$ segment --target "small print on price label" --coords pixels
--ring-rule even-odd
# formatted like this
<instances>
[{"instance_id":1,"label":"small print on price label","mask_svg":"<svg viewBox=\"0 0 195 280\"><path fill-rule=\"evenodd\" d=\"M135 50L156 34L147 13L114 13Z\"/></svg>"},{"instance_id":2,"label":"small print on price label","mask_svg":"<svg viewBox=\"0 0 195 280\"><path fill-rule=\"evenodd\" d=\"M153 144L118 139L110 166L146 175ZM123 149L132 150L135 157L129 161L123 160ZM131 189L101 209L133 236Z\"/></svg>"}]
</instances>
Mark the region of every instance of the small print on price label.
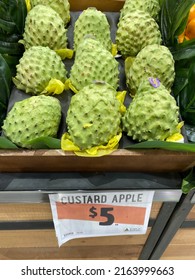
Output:
<instances>
[{"instance_id":1,"label":"small print on price label","mask_svg":"<svg viewBox=\"0 0 195 280\"><path fill-rule=\"evenodd\" d=\"M145 234L147 229L153 199L154 191L118 191L112 192L106 191L108 192L80 192L66 193L50 194L49 197L56 234L59 246L71 239L81 237L104 236L110 235Z\"/></svg>"}]
</instances>

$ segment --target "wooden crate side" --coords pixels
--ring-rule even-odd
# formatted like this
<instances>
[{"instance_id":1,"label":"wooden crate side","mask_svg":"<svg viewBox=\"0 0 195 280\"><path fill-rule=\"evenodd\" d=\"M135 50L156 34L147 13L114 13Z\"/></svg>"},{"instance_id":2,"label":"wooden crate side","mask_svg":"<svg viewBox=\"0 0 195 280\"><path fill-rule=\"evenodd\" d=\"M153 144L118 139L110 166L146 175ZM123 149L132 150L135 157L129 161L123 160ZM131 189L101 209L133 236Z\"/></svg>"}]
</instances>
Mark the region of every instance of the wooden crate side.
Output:
<instances>
[{"instance_id":1,"label":"wooden crate side","mask_svg":"<svg viewBox=\"0 0 195 280\"><path fill-rule=\"evenodd\" d=\"M51 260L60 259L138 259L139 255L150 232L149 228L145 235L126 236L128 235L122 236L100 237L72 239L60 247L58 246L54 230L40 230L0 231L0 260L11 259L53 259Z\"/></svg>"},{"instance_id":2,"label":"wooden crate side","mask_svg":"<svg viewBox=\"0 0 195 280\"><path fill-rule=\"evenodd\" d=\"M163 254L161 258L163 260L169 259L170 260L195 260L195 229L193 228L186 228L184 229L179 229L175 236Z\"/></svg>"},{"instance_id":3,"label":"wooden crate side","mask_svg":"<svg viewBox=\"0 0 195 280\"><path fill-rule=\"evenodd\" d=\"M103 0L105 1L99 0L80 0L82 1L74 0L69 0L70 6L71 11L81 11L89 7L95 7L99 10L104 11L118 12L123 6L125 1L123 0Z\"/></svg>"},{"instance_id":4,"label":"wooden crate side","mask_svg":"<svg viewBox=\"0 0 195 280\"><path fill-rule=\"evenodd\" d=\"M140 172L180 172L190 168L195 165L195 153L166 151L164 150L133 150L119 149L111 154L103 157L83 157L77 156L73 153L69 152L64 152L60 150L54 150L18 151L12 151L0 150L0 172L70 172L101 172L117 171Z\"/></svg>"},{"instance_id":5,"label":"wooden crate side","mask_svg":"<svg viewBox=\"0 0 195 280\"><path fill-rule=\"evenodd\" d=\"M2 203L4 204L0 204L0 222L4 222L27 221L27 222L32 221L37 221L52 220L52 215L51 208L49 203ZM162 203L158 202L154 202L152 205L151 213L150 218L155 220L157 216L162 205Z\"/></svg>"}]
</instances>

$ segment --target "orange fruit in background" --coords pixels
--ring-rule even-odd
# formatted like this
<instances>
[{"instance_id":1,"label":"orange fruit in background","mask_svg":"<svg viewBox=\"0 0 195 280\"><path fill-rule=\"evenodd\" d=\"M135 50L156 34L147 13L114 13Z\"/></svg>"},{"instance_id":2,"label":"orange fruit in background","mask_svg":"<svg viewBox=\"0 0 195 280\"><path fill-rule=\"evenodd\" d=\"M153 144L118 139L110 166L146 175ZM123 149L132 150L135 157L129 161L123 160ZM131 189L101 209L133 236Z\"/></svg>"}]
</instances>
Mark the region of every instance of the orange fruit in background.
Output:
<instances>
[{"instance_id":1,"label":"orange fruit in background","mask_svg":"<svg viewBox=\"0 0 195 280\"><path fill-rule=\"evenodd\" d=\"M188 18L188 22L189 22L193 19L195 18L195 4L191 7Z\"/></svg>"},{"instance_id":2,"label":"orange fruit in background","mask_svg":"<svg viewBox=\"0 0 195 280\"><path fill-rule=\"evenodd\" d=\"M191 39L195 38L195 18L193 18L187 25L185 32L185 35L190 39Z\"/></svg>"}]
</instances>

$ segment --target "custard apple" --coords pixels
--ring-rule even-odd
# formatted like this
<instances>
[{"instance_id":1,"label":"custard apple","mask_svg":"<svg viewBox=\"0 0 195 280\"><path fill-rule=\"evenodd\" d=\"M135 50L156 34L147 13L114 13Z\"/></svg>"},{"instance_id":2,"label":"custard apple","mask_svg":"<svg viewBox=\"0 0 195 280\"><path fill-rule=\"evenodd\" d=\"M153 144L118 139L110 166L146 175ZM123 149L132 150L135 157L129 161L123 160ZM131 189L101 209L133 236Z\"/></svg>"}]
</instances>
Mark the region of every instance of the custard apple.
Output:
<instances>
[{"instance_id":1,"label":"custard apple","mask_svg":"<svg viewBox=\"0 0 195 280\"><path fill-rule=\"evenodd\" d=\"M132 139L139 142L143 141L158 140L164 141L168 137L174 134L179 132L178 124L179 118L179 109L174 98L159 80L155 78L149 78L142 81L138 90L137 93L128 107L122 119L123 129Z\"/></svg>"},{"instance_id":2,"label":"custard apple","mask_svg":"<svg viewBox=\"0 0 195 280\"><path fill-rule=\"evenodd\" d=\"M26 17L25 26L23 35L23 39L22 41L26 49L27 49L33 46L47 46L54 50L62 49L67 48L67 31L64 26L64 22L57 12L52 9L51 7L42 5L37 5L30 10Z\"/></svg>"},{"instance_id":3,"label":"custard apple","mask_svg":"<svg viewBox=\"0 0 195 280\"><path fill-rule=\"evenodd\" d=\"M153 45L149 45L145 47L141 50L133 61L131 66L126 74L128 88L133 96L136 92L142 79L145 79L152 76L158 78L165 87L170 90L173 84L175 77L174 59L170 51L167 47L162 45L155 44Z\"/></svg>"},{"instance_id":4,"label":"custard apple","mask_svg":"<svg viewBox=\"0 0 195 280\"><path fill-rule=\"evenodd\" d=\"M116 92L110 85L101 83L92 83L84 88L72 97L68 111L66 120L68 131L72 141L76 145L82 150L88 149L92 147L107 144L110 139L116 135L117 135L120 130L121 120L120 103L116 97Z\"/></svg>"},{"instance_id":5,"label":"custard apple","mask_svg":"<svg viewBox=\"0 0 195 280\"><path fill-rule=\"evenodd\" d=\"M32 8L37 5L40 4L45 5L50 7L58 13L63 20L65 26L70 20L70 5L68 0L31 0L31 6Z\"/></svg>"},{"instance_id":6,"label":"custard apple","mask_svg":"<svg viewBox=\"0 0 195 280\"><path fill-rule=\"evenodd\" d=\"M123 57L136 56L141 50L143 48L148 45L155 44L161 44L161 34L158 25L154 19L146 12L138 10L135 10L125 16L119 21L117 30L116 35L116 41L117 47Z\"/></svg>"},{"instance_id":7,"label":"custard apple","mask_svg":"<svg viewBox=\"0 0 195 280\"><path fill-rule=\"evenodd\" d=\"M107 19L106 15L102 12L93 7L90 7L83 11L79 16L75 23L74 30L74 49L77 50L78 46L86 35L91 35L99 41L107 50L111 52L112 48L112 43L110 31L110 26Z\"/></svg>"},{"instance_id":8,"label":"custard apple","mask_svg":"<svg viewBox=\"0 0 195 280\"><path fill-rule=\"evenodd\" d=\"M33 96L28 98L21 101L16 102L12 108L7 115L2 128L5 136L9 139L15 144L20 147L27 148L31 148L31 146L28 142L36 138L49 136L52 137L56 137L58 130L61 118L61 107L60 103L58 99L54 97L41 95L42 96Z\"/></svg>"},{"instance_id":9,"label":"custard apple","mask_svg":"<svg viewBox=\"0 0 195 280\"><path fill-rule=\"evenodd\" d=\"M75 60L70 72L70 80L72 85L78 90L82 89L85 86L91 83L96 80L105 82L111 85L115 89L117 89L119 81L119 67L118 63L111 53L107 50L97 41L91 38L85 38L79 45L78 49L76 53Z\"/></svg>"},{"instance_id":10,"label":"custard apple","mask_svg":"<svg viewBox=\"0 0 195 280\"><path fill-rule=\"evenodd\" d=\"M19 63L16 67L16 76L12 79L17 88L27 93L34 95L40 94L44 91L48 84L51 79L57 79L64 83L66 80L67 70L66 72L65 66L60 57L56 52L47 47L38 46L34 46L25 51L23 55L19 61Z\"/></svg>"},{"instance_id":11,"label":"custard apple","mask_svg":"<svg viewBox=\"0 0 195 280\"><path fill-rule=\"evenodd\" d=\"M158 21L160 9L159 0L144 0L146 1L140 0L126 0L120 12L120 19L130 12L134 10L141 10L149 13L151 17Z\"/></svg>"}]
</instances>

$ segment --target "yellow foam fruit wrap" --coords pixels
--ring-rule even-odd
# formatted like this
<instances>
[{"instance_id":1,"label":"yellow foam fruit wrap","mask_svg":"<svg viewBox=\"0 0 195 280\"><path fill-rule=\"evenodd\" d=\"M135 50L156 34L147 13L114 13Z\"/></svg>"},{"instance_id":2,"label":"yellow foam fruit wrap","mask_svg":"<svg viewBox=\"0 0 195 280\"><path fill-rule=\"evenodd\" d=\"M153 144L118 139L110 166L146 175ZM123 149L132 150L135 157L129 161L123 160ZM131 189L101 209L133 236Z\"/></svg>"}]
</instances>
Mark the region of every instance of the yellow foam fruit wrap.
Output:
<instances>
[{"instance_id":1,"label":"yellow foam fruit wrap","mask_svg":"<svg viewBox=\"0 0 195 280\"><path fill-rule=\"evenodd\" d=\"M74 51L71 49L69 49L65 48L67 49L63 49L55 50L55 51L61 58L62 60L66 58L71 59L73 57Z\"/></svg>"},{"instance_id":2,"label":"yellow foam fruit wrap","mask_svg":"<svg viewBox=\"0 0 195 280\"><path fill-rule=\"evenodd\" d=\"M111 52L114 57L116 56L118 52L117 47L117 45L116 44L112 44L112 48Z\"/></svg>"},{"instance_id":3,"label":"yellow foam fruit wrap","mask_svg":"<svg viewBox=\"0 0 195 280\"><path fill-rule=\"evenodd\" d=\"M119 132L119 133L110 139L109 142L105 145L96 146L89 149L83 150L85 151L80 150L80 148L72 142L68 133L64 133L61 139L61 149L65 151L70 151L74 152L77 156L92 157L98 157L110 154L118 148L118 145L120 140L122 136L122 132Z\"/></svg>"},{"instance_id":4,"label":"yellow foam fruit wrap","mask_svg":"<svg viewBox=\"0 0 195 280\"><path fill-rule=\"evenodd\" d=\"M76 93L80 92L75 88L71 82L70 78L69 80L68 78L65 83L66 87L66 89L70 89L71 90L75 93Z\"/></svg>"},{"instance_id":5,"label":"yellow foam fruit wrap","mask_svg":"<svg viewBox=\"0 0 195 280\"><path fill-rule=\"evenodd\" d=\"M77 145L75 145L71 139L69 134L68 133L64 133L61 139L61 149L65 151L70 151L74 152L77 156L92 157L98 157L108 155L112 153L113 151L117 150L120 140L122 136L122 131L119 131L119 133L110 139L107 144L103 145L96 146L89 149L84 150L84 151L80 149ZM117 92L117 96L116 97L119 101L121 103L120 110L121 114L125 114L126 108L124 104L123 104L125 99L126 93L126 91L119 91L121 92ZM87 128L87 126L92 125L90 124L85 124Z\"/></svg>"},{"instance_id":6,"label":"yellow foam fruit wrap","mask_svg":"<svg viewBox=\"0 0 195 280\"><path fill-rule=\"evenodd\" d=\"M64 83L57 79L51 79L48 84L47 86L42 93L42 94L49 95L55 94L58 95L62 93L66 88L66 87L65 83L67 82Z\"/></svg>"},{"instance_id":7,"label":"yellow foam fruit wrap","mask_svg":"<svg viewBox=\"0 0 195 280\"><path fill-rule=\"evenodd\" d=\"M31 1L29 0L25 0L27 9L27 13L28 12L31 10Z\"/></svg>"},{"instance_id":8,"label":"yellow foam fruit wrap","mask_svg":"<svg viewBox=\"0 0 195 280\"><path fill-rule=\"evenodd\" d=\"M181 133L181 128L183 127L184 123L182 120L181 122L179 122L177 126L178 132L179 133L175 133L167 138L166 141L169 142L179 142L183 143L184 142L184 138L182 134Z\"/></svg>"}]
</instances>

